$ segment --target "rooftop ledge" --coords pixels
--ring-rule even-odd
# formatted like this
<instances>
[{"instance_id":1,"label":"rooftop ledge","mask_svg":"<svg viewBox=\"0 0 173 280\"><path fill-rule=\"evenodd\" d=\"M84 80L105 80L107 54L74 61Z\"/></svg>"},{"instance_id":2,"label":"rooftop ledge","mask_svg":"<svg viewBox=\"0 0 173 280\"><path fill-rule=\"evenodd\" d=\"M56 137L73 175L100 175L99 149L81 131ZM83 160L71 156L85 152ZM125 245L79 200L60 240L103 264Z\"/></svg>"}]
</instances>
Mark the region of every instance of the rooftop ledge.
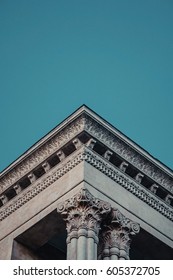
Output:
<instances>
[{"instance_id":1,"label":"rooftop ledge","mask_svg":"<svg viewBox=\"0 0 173 280\"><path fill-rule=\"evenodd\" d=\"M14 179L15 174L19 173L20 166L27 164L27 160L37 158L36 165L40 164L40 163L37 157L37 151L41 150L43 154L46 146L56 137L56 142L59 134L63 138L63 132L69 128L71 128L70 136L67 137L67 142L73 138L73 130L77 124L76 125L77 120L80 120L80 130L79 127L74 132L75 136L82 131L85 131L102 142L103 141L105 145L107 145L109 149L113 149L120 155L124 157L126 161L133 160L129 163L140 169L138 166L140 161L141 170L145 173L149 173L151 176L151 170L152 168L153 177L157 182L172 193L173 193L173 171L167 167L162 163L158 160L153 157L146 151L134 142L89 108L84 104L40 140L29 149L21 156L5 169L0 173L0 183L1 189L4 184L4 182L8 183L10 177ZM100 138L98 132L96 129L100 129ZM120 145L121 149L115 145ZM28 168L24 173L23 174L28 172ZM57 142L56 145L60 145ZM57 146L57 151L59 148ZM32 165L30 169L32 170Z\"/></svg>"}]
</instances>

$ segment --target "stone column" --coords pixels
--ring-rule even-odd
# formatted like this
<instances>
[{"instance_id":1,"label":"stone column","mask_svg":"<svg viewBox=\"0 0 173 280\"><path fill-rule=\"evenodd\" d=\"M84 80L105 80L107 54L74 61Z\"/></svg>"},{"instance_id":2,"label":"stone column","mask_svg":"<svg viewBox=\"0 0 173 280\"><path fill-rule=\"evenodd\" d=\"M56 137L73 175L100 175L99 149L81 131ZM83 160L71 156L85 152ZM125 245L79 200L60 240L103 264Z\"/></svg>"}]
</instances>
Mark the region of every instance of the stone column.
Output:
<instances>
[{"instance_id":1,"label":"stone column","mask_svg":"<svg viewBox=\"0 0 173 280\"><path fill-rule=\"evenodd\" d=\"M93 259L97 259L97 252L98 236L100 228L100 224L107 214L111 211L111 207L109 203L103 201L96 198L86 189L81 189L78 194L58 205L57 210L63 217L66 222L67 234L67 259L78 259L82 260Z\"/></svg>"},{"instance_id":2,"label":"stone column","mask_svg":"<svg viewBox=\"0 0 173 280\"><path fill-rule=\"evenodd\" d=\"M139 224L135 223L124 216L120 211L116 209L112 209L107 225L104 226L102 231L100 235L100 250L99 259L110 260L128 260L129 258L129 253L132 236L133 236L138 233L140 229Z\"/></svg>"}]
</instances>

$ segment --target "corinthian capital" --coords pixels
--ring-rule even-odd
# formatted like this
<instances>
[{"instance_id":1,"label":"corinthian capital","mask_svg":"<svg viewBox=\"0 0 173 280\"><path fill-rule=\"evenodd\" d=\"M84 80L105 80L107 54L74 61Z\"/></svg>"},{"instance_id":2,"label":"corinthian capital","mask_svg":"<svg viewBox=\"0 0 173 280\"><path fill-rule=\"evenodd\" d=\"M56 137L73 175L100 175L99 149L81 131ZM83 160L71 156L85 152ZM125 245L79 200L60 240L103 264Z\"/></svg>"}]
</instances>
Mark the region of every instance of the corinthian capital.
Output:
<instances>
[{"instance_id":1,"label":"corinthian capital","mask_svg":"<svg viewBox=\"0 0 173 280\"><path fill-rule=\"evenodd\" d=\"M102 220L111 210L111 205L108 203L98 199L93 196L87 189L83 188L75 195L71 198L66 200L58 205L57 210L63 217L66 222L67 228L67 232L69 233L73 231L77 231L80 229L86 229L83 231L79 231L84 234L86 233L87 234L85 230L90 230L94 231L97 235L100 228L100 224Z\"/></svg>"},{"instance_id":2,"label":"corinthian capital","mask_svg":"<svg viewBox=\"0 0 173 280\"><path fill-rule=\"evenodd\" d=\"M107 220L107 224L105 224L101 232L100 237L101 242L100 243L100 253L99 257L103 259L129 259L129 252L131 241L132 236L138 233L140 229L139 224L132 221L123 215L118 209L112 208L112 210L109 215L109 219Z\"/></svg>"},{"instance_id":3,"label":"corinthian capital","mask_svg":"<svg viewBox=\"0 0 173 280\"><path fill-rule=\"evenodd\" d=\"M140 228L139 224L134 222L126 217L117 209L113 208L110 216L110 220L109 225L111 228L115 228L117 227L122 229L126 231L131 235L135 235L135 234L139 233L140 229Z\"/></svg>"}]
</instances>

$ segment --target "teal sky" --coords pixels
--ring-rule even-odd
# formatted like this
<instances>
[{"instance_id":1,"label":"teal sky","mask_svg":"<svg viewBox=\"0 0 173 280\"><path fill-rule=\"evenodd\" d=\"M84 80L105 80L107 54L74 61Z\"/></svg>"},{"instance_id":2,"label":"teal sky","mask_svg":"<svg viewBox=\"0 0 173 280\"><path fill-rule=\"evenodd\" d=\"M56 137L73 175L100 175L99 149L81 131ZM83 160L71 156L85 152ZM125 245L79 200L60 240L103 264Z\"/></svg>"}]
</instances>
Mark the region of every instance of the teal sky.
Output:
<instances>
[{"instance_id":1,"label":"teal sky","mask_svg":"<svg viewBox=\"0 0 173 280\"><path fill-rule=\"evenodd\" d=\"M88 106L163 163L173 169L173 54L173 0L47 0L0 0L0 118L1 122L0 139L0 167L1 171L82 104L86 104Z\"/></svg>"}]
</instances>

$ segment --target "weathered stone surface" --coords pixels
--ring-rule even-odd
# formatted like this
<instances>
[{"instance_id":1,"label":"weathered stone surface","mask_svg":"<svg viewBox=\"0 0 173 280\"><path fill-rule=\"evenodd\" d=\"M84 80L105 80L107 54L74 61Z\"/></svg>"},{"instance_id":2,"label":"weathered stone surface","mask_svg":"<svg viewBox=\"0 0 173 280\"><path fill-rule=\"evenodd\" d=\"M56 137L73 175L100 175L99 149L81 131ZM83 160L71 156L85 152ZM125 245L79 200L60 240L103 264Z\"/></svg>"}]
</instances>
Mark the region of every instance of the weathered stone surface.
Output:
<instances>
[{"instance_id":1,"label":"weathered stone surface","mask_svg":"<svg viewBox=\"0 0 173 280\"><path fill-rule=\"evenodd\" d=\"M153 158L114 128L87 108L82 107L59 126L34 146L25 154L0 174L0 229L0 259L30 259L45 258L45 250L50 250L52 244L61 252L60 244L66 234L62 224L65 219L67 230L67 253L67 259L98 259L97 247L101 248L99 252L101 259L128 259L131 241L133 234L137 234L136 240L143 238L142 234L148 233L152 236L146 235L150 245L155 240L155 244L162 244L164 255L168 248L173 248L173 210L172 200L173 172ZM35 252L31 245L34 240L29 236L36 231L38 235L38 223L56 211L57 207L60 214L57 218L60 227L55 227L55 237L51 234L48 241L46 230L44 238L41 234L37 247L38 252ZM65 256L54 252L54 256ZM105 240L101 245L106 244L100 247L100 240ZM142 230L139 233L139 223ZM56 214L52 220L56 221ZM26 239L30 240L27 245ZM74 249L81 248L86 250Z\"/></svg>"}]
</instances>

